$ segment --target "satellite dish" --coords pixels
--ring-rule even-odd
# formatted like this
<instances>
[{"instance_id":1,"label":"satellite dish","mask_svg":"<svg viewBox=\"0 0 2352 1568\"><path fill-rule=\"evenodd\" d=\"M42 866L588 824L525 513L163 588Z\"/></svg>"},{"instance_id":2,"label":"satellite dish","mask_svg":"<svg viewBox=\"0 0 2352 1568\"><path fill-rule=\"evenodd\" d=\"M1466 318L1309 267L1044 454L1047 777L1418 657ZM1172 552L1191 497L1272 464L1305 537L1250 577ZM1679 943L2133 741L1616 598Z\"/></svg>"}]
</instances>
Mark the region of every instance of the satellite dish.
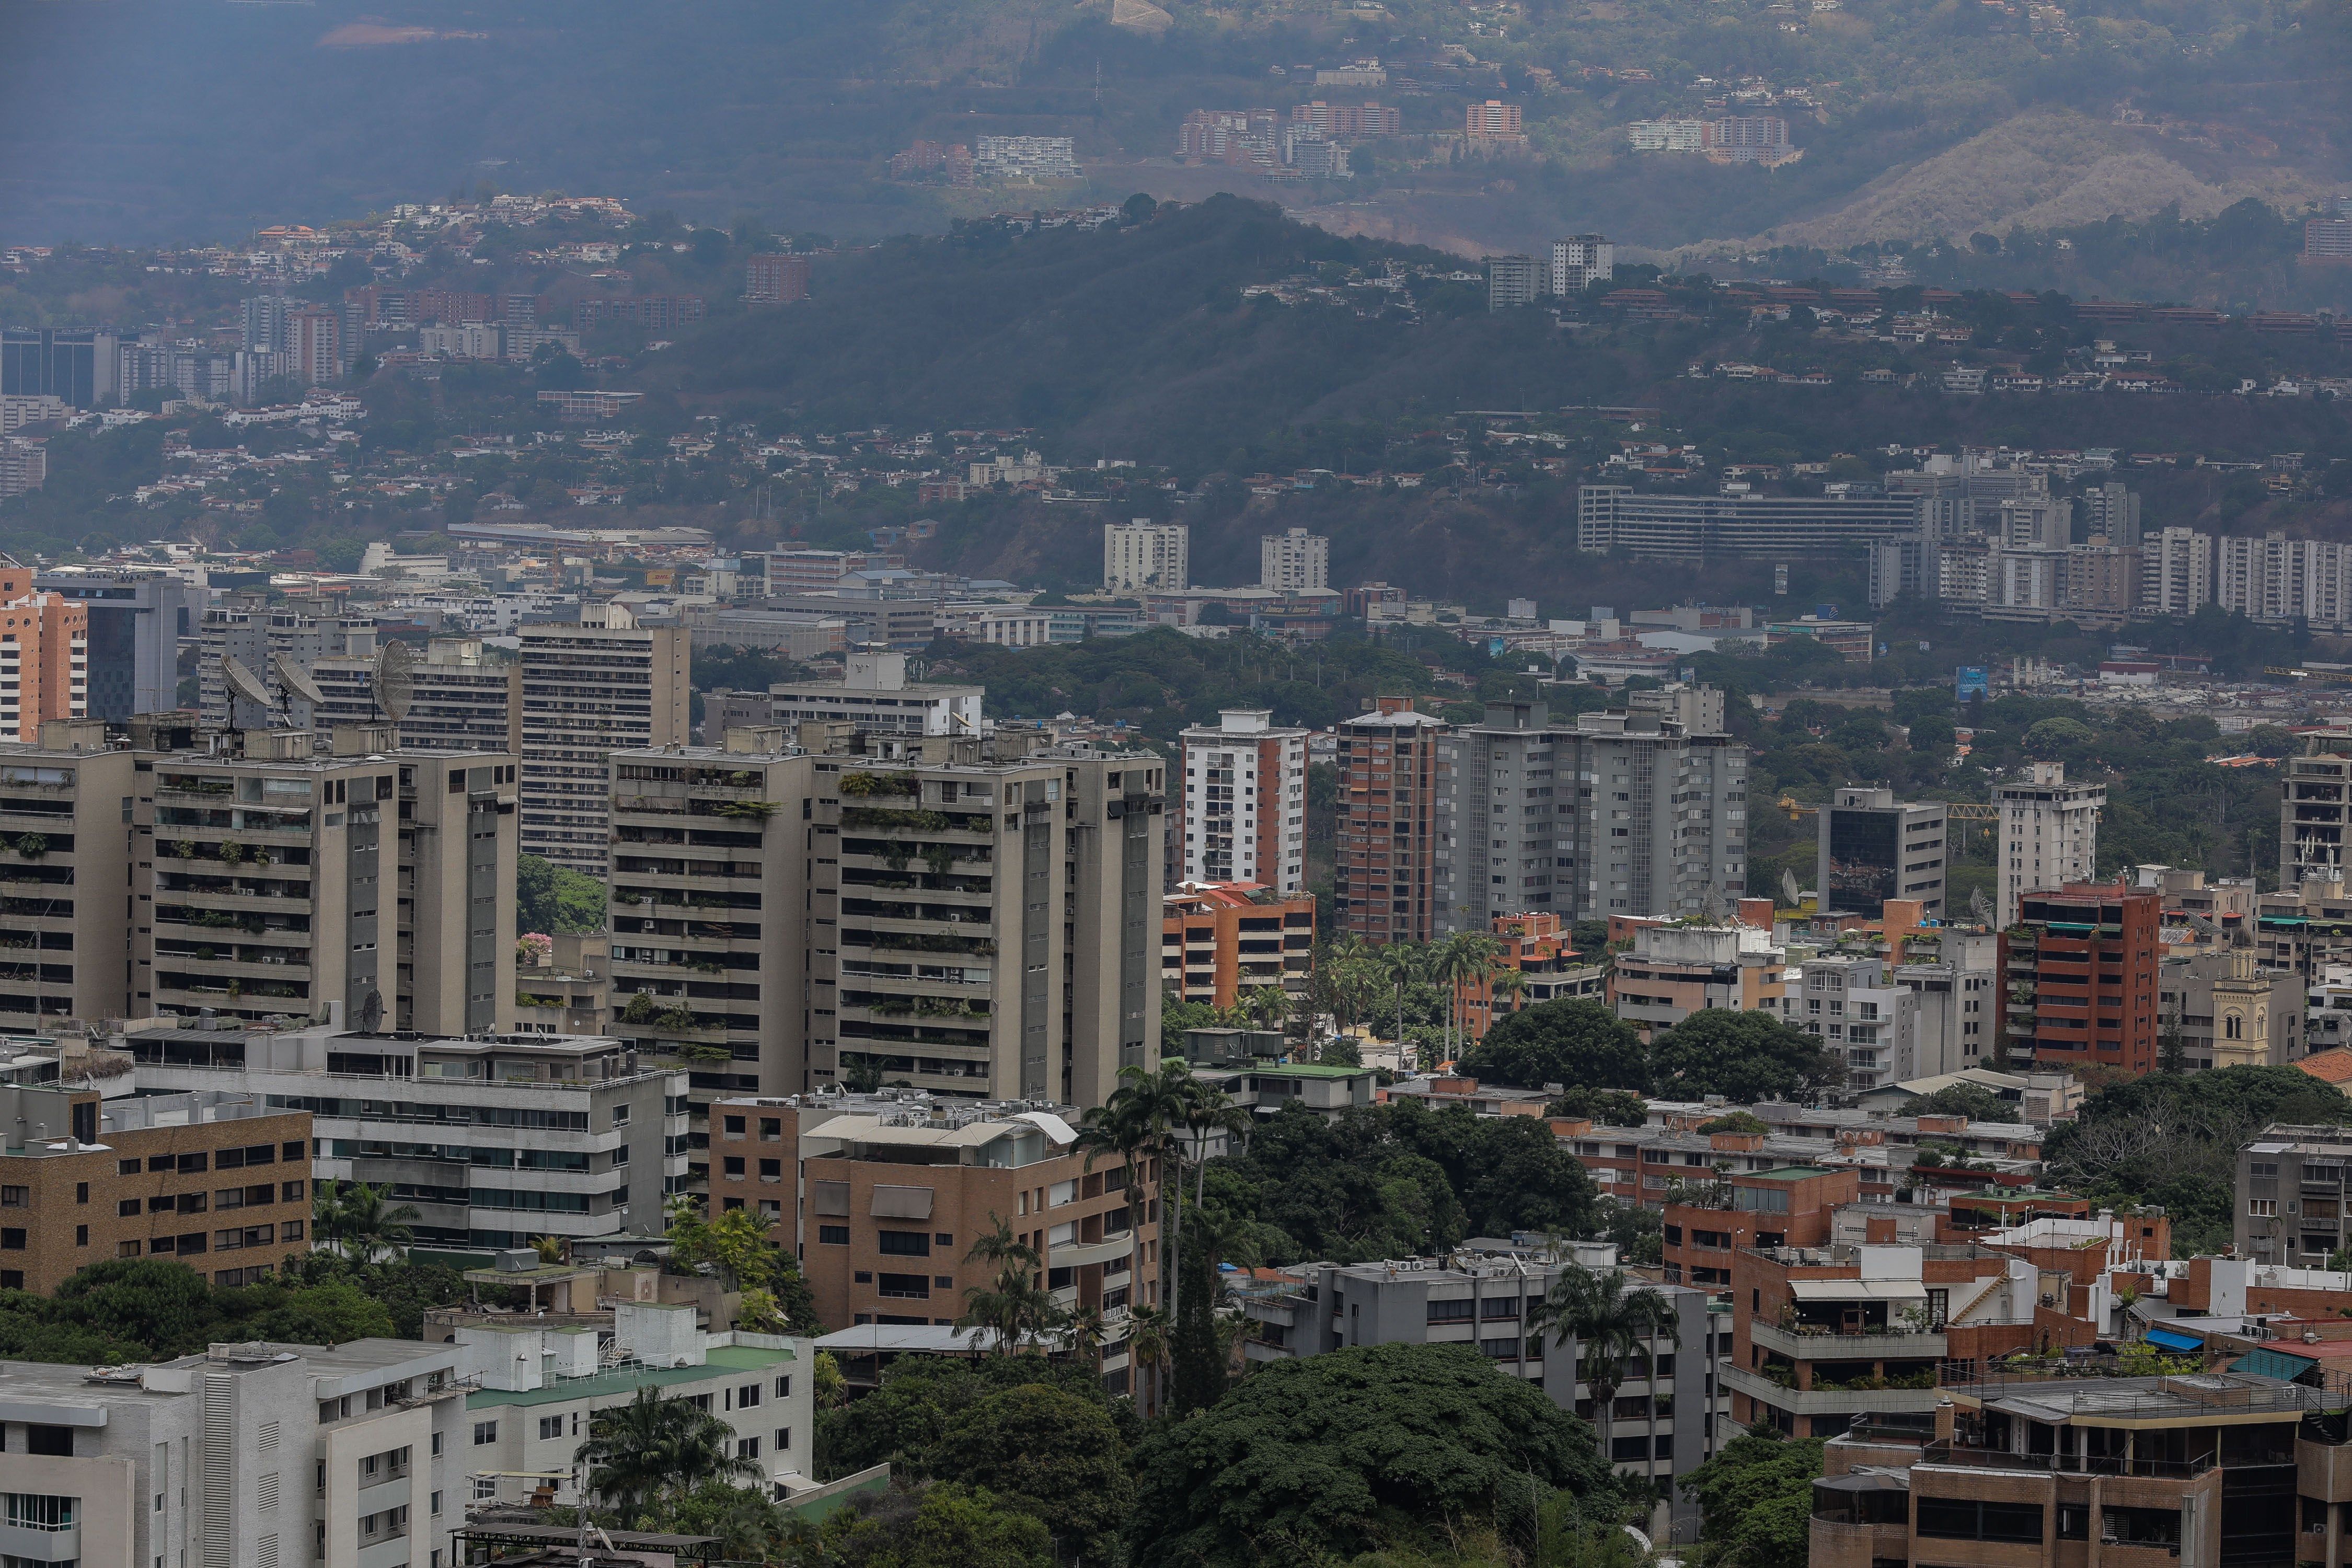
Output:
<instances>
[{"instance_id":1,"label":"satellite dish","mask_svg":"<svg viewBox=\"0 0 2352 1568\"><path fill-rule=\"evenodd\" d=\"M1788 907L1794 908L1800 904L1801 890L1792 871L1784 868L1780 883L1780 889L1783 900Z\"/></svg>"},{"instance_id":2,"label":"satellite dish","mask_svg":"<svg viewBox=\"0 0 2352 1568\"><path fill-rule=\"evenodd\" d=\"M322 690L307 672L287 656L281 653L273 655L270 666L281 687L314 708L324 706L327 700Z\"/></svg>"},{"instance_id":3,"label":"satellite dish","mask_svg":"<svg viewBox=\"0 0 2352 1568\"><path fill-rule=\"evenodd\" d=\"M375 706L395 724L403 721L413 704L415 656L412 647L404 641L387 641L380 650L370 685Z\"/></svg>"},{"instance_id":4,"label":"satellite dish","mask_svg":"<svg viewBox=\"0 0 2352 1568\"><path fill-rule=\"evenodd\" d=\"M382 1026L383 1016L383 1005L380 991L371 987L361 1004L358 1019L360 1033L374 1035Z\"/></svg>"},{"instance_id":5,"label":"satellite dish","mask_svg":"<svg viewBox=\"0 0 2352 1568\"><path fill-rule=\"evenodd\" d=\"M233 655L224 653L222 657L223 673L232 693L231 710L232 723L237 729L257 729L268 727L277 706L265 684L245 664Z\"/></svg>"},{"instance_id":6,"label":"satellite dish","mask_svg":"<svg viewBox=\"0 0 2352 1568\"><path fill-rule=\"evenodd\" d=\"M1993 922L1995 912L1991 902L1979 888L1970 892L1969 899L1969 910L1977 924L1990 927Z\"/></svg>"}]
</instances>

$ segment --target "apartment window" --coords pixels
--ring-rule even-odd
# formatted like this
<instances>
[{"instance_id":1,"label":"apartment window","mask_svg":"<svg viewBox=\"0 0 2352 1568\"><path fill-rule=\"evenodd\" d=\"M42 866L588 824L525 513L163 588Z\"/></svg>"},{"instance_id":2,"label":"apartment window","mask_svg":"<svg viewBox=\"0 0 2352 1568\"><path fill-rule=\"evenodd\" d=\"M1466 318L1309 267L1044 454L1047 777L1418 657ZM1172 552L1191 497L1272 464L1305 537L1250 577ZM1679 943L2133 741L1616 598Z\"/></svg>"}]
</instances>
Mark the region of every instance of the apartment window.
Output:
<instances>
[{"instance_id":1,"label":"apartment window","mask_svg":"<svg viewBox=\"0 0 2352 1568\"><path fill-rule=\"evenodd\" d=\"M472 1441L475 1446L487 1446L496 1442L498 1435L498 1423L494 1421L475 1422L472 1428Z\"/></svg>"},{"instance_id":2,"label":"apartment window","mask_svg":"<svg viewBox=\"0 0 2352 1568\"><path fill-rule=\"evenodd\" d=\"M538 1422L538 1437L541 1440L556 1439L563 1436L564 1421L562 1415L541 1417Z\"/></svg>"},{"instance_id":3,"label":"apartment window","mask_svg":"<svg viewBox=\"0 0 2352 1568\"><path fill-rule=\"evenodd\" d=\"M818 1238L820 1245L831 1245L846 1246L849 1242L849 1228L845 1226L820 1225Z\"/></svg>"},{"instance_id":4,"label":"apartment window","mask_svg":"<svg viewBox=\"0 0 2352 1568\"><path fill-rule=\"evenodd\" d=\"M757 1437L740 1438L737 1445L737 1454L740 1458L756 1460L761 1457L761 1440Z\"/></svg>"},{"instance_id":5,"label":"apartment window","mask_svg":"<svg viewBox=\"0 0 2352 1568\"><path fill-rule=\"evenodd\" d=\"M723 1158L723 1174L728 1177L740 1179L745 1173L745 1159L740 1156L728 1156Z\"/></svg>"},{"instance_id":6,"label":"apartment window","mask_svg":"<svg viewBox=\"0 0 2352 1568\"><path fill-rule=\"evenodd\" d=\"M26 1232L24 1228L8 1227L0 1229L0 1250L26 1250L27 1246Z\"/></svg>"},{"instance_id":7,"label":"apartment window","mask_svg":"<svg viewBox=\"0 0 2352 1568\"><path fill-rule=\"evenodd\" d=\"M791 1378L788 1374L775 1378L773 1385L773 1395L781 1400L790 1398L791 1389Z\"/></svg>"},{"instance_id":8,"label":"apartment window","mask_svg":"<svg viewBox=\"0 0 2352 1568\"><path fill-rule=\"evenodd\" d=\"M761 1404L763 1391L761 1384L753 1383L739 1386L734 1396L737 1408L748 1408L756 1407Z\"/></svg>"},{"instance_id":9,"label":"apartment window","mask_svg":"<svg viewBox=\"0 0 2352 1568\"><path fill-rule=\"evenodd\" d=\"M791 1429L787 1427L775 1429L773 1440L776 1451L780 1453L789 1452L791 1447Z\"/></svg>"},{"instance_id":10,"label":"apartment window","mask_svg":"<svg viewBox=\"0 0 2352 1568\"><path fill-rule=\"evenodd\" d=\"M929 1277L921 1274L886 1273L879 1274L877 1289L883 1297L919 1300L929 1300L931 1289Z\"/></svg>"},{"instance_id":11,"label":"apartment window","mask_svg":"<svg viewBox=\"0 0 2352 1568\"><path fill-rule=\"evenodd\" d=\"M118 1200L118 1217L134 1217L141 1213L142 1205L141 1200L134 1198Z\"/></svg>"},{"instance_id":12,"label":"apartment window","mask_svg":"<svg viewBox=\"0 0 2352 1568\"><path fill-rule=\"evenodd\" d=\"M443 1492L436 1490L430 1493L429 1505L430 1513L437 1518L443 1511ZM439 1553L436 1552L436 1561L437 1564Z\"/></svg>"},{"instance_id":13,"label":"apartment window","mask_svg":"<svg viewBox=\"0 0 2352 1568\"><path fill-rule=\"evenodd\" d=\"M930 1255L931 1246L929 1233L890 1230L885 1229L877 1232L879 1250L884 1256L927 1257Z\"/></svg>"}]
</instances>

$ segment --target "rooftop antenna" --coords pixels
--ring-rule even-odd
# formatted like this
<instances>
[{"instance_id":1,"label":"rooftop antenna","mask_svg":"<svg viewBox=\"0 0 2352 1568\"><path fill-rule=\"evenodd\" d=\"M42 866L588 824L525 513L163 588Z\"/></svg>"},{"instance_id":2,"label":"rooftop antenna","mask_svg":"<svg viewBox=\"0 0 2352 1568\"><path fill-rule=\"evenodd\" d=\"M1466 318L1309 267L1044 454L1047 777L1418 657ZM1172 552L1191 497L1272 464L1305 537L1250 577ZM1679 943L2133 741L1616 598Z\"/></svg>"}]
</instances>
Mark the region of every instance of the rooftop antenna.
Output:
<instances>
[{"instance_id":1,"label":"rooftop antenna","mask_svg":"<svg viewBox=\"0 0 2352 1568\"><path fill-rule=\"evenodd\" d=\"M233 728L240 730L261 730L269 728L277 705L264 683L235 655L224 653L222 657L223 674L230 691L231 722Z\"/></svg>"},{"instance_id":2,"label":"rooftop antenna","mask_svg":"<svg viewBox=\"0 0 2352 1568\"><path fill-rule=\"evenodd\" d=\"M371 680L371 692L375 707L396 725L404 721L414 700L414 651L408 643L395 640L387 642L380 648Z\"/></svg>"},{"instance_id":3,"label":"rooftop antenna","mask_svg":"<svg viewBox=\"0 0 2352 1568\"><path fill-rule=\"evenodd\" d=\"M271 669L282 689L289 694L290 710L292 701L298 700L310 708L310 713L305 716L307 721L298 727L309 728L316 714L326 706L325 694L308 672L283 652L271 657Z\"/></svg>"}]
</instances>

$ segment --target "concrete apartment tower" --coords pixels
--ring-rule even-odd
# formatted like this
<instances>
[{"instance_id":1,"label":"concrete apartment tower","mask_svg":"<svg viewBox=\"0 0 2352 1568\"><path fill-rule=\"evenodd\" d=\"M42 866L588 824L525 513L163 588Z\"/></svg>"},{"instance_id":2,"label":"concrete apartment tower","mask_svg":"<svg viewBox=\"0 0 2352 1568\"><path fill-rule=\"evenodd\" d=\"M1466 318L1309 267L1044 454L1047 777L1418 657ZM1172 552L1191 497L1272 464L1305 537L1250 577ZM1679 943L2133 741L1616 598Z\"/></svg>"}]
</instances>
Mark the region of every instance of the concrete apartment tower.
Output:
<instances>
[{"instance_id":1,"label":"concrete apartment tower","mask_svg":"<svg viewBox=\"0 0 2352 1568\"><path fill-rule=\"evenodd\" d=\"M1578 742L1574 727L1554 727L1542 702L1489 703L1483 722L1439 733L1434 845L1434 929L1440 933L1489 931L1496 917L1540 910L1571 915L1575 905L1574 878L1557 836L1573 826L1573 784L1564 805L1559 799L1559 759L1564 750L1572 773Z\"/></svg>"},{"instance_id":2,"label":"concrete apartment tower","mask_svg":"<svg viewBox=\"0 0 2352 1568\"><path fill-rule=\"evenodd\" d=\"M2026 780L1996 784L1991 793L1999 814L2000 869L1996 924L2004 927L2017 921L2023 893L2095 880L2096 870L2096 834L2098 816L2107 799L2104 784L2067 784L2063 763L2032 763Z\"/></svg>"},{"instance_id":3,"label":"concrete apartment tower","mask_svg":"<svg viewBox=\"0 0 2352 1568\"><path fill-rule=\"evenodd\" d=\"M614 752L680 744L689 740L690 634L682 627L641 627L625 607L610 604L583 606L580 623L528 625L520 628L521 849L589 876L604 875L609 838L607 759Z\"/></svg>"},{"instance_id":4,"label":"concrete apartment tower","mask_svg":"<svg viewBox=\"0 0 2352 1568\"><path fill-rule=\"evenodd\" d=\"M1261 568L1259 586L1272 590L1300 593L1329 590L1328 538L1309 533L1305 528L1291 528L1283 533L1261 535Z\"/></svg>"},{"instance_id":5,"label":"concrete apartment tower","mask_svg":"<svg viewBox=\"0 0 2352 1568\"><path fill-rule=\"evenodd\" d=\"M2352 759L2337 752L2287 758L2282 781L2279 886L2283 889L2296 889L2305 879L2334 880L2342 875L2347 826L2352 825Z\"/></svg>"},{"instance_id":6,"label":"concrete apartment tower","mask_svg":"<svg viewBox=\"0 0 2352 1568\"><path fill-rule=\"evenodd\" d=\"M1438 929L1439 903L1435 878L1440 739L1448 731L1443 720L1416 711L1410 697L1380 697L1370 710L1338 725L1339 818L1336 828L1335 916L1339 929L1369 942L1428 940Z\"/></svg>"},{"instance_id":7,"label":"concrete apartment tower","mask_svg":"<svg viewBox=\"0 0 2352 1568\"><path fill-rule=\"evenodd\" d=\"M131 757L107 745L102 721L50 721L37 744L0 744L0 878L9 885L0 894L0 1035L46 1034L69 1017L93 1021L126 1016L131 968L128 902L111 891L129 887L131 830L125 819L135 792Z\"/></svg>"},{"instance_id":8,"label":"concrete apartment tower","mask_svg":"<svg viewBox=\"0 0 2352 1568\"><path fill-rule=\"evenodd\" d=\"M1891 788L1839 788L1818 814L1817 884L1822 911L1855 912L1875 918L1888 899L1918 900L1927 917L1941 917L1946 910L1947 805L1937 802L1916 804L1897 802Z\"/></svg>"},{"instance_id":9,"label":"concrete apartment tower","mask_svg":"<svg viewBox=\"0 0 2352 1568\"><path fill-rule=\"evenodd\" d=\"M1189 587L1189 526L1136 519L1128 524L1104 524L1104 591L1123 595L1139 595L1150 592L1181 593Z\"/></svg>"},{"instance_id":10,"label":"concrete apartment tower","mask_svg":"<svg viewBox=\"0 0 2352 1568\"><path fill-rule=\"evenodd\" d=\"M1172 848L1178 880L1192 882L1254 882L1287 896L1304 886L1307 746L1307 730L1274 726L1270 710L1226 710L1216 727L1191 727L1181 732L1184 781L1180 842Z\"/></svg>"},{"instance_id":11,"label":"concrete apartment tower","mask_svg":"<svg viewBox=\"0 0 2352 1568\"><path fill-rule=\"evenodd\" d=\"M1677 706L1578 716L1574 833L1556 832L1555 844L1575 879L1580 918L1622 914L1672 917L1703 913L1711 897L1728 904L1746 889L1748 748L1718 730L1711 733L1692 717L1713 706L1702 688ZM1572 777L1565 763L1555 762L1559 789Z\"/></svg>"}]
</instances>

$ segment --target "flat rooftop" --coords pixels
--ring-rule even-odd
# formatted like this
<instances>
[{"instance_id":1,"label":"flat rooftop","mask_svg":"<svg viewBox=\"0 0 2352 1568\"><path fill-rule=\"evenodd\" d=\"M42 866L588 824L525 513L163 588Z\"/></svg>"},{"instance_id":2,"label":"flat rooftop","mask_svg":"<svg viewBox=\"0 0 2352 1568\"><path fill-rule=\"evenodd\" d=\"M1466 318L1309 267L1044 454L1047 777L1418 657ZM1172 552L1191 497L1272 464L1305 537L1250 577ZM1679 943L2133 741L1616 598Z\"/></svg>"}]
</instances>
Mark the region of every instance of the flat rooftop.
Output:
<instances>
[{"instance_id":1,"label":"flat rooftop","mask_svg":"<svg viewBox=\"0 0 2352 1568\"><path fill-rule=\"evenodd\" d=\"M704 1364L676 1367L655 1367L639 1364L626 1365L583 1378L560 1379L538 1389L521 1391L484 1389L468 1392L468 1409L510 1406L525 1407L614 1394L628 1394L644 1386L662 1387L703 1381L732 1373L752 1372L797 1359L793 1350L732 1345L710 1348Z\"/></svg>"}]
</instances>

